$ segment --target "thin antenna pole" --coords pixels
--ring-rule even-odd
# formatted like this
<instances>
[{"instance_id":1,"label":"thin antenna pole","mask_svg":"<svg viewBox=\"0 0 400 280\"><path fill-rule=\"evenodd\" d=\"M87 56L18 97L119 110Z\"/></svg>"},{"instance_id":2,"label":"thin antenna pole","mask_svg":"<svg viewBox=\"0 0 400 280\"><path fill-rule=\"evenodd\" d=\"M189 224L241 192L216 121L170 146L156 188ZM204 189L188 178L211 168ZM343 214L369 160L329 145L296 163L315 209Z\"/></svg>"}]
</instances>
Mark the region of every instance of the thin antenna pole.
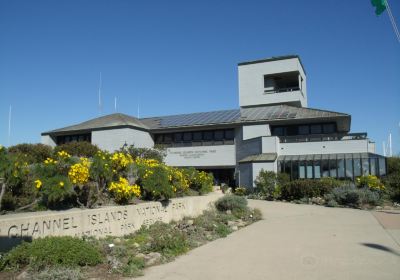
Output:
<instances>
[{"instance_id":1,"label":"thin antenna pole","mask_svg":"<svg viewBox=\"0 0 400 280\"><path fill-rule=\"evenodd\" d=\"M8 129L8 147L10 146L11 142L11 121L12 111L12 107L10 104L9 110L9 114Z\"/></svg>"},{"instance_id":2,"label":"thin antenna pole","mask_svg":"<svg viewBox=\"0 0 400 280\"><path fill-rule=\"evenodd\" d=\"M392 153L392 135L393 134L389 133L389 156L392 157L393 156Z\"/></svg>"},{"instance_id":3,"label":"thin antenna pole","mask_svg":"<svg viewBox=\"0 0 400 280\"><path fill-rule=\"evenodd\" d=\"M137 109L137 117L139 120L140 116L140 100L138 96Z\"/></svg>"},{"instance_id":4,"label":"thin antenna pole","mask_svg":"<svg viewBox=\"0 0 400 280\"><path fill-rule=\"evenodd\" d=\"M388 0L386 0L386 6L391 23L398 41L400 44L400 34L396 24L396 22L394 18L389 5Z\"/></svg>"},{"instance_id":5,"label":"thin antenna pole","mask_svg":"<svg viewBox=\"0 0 400 280\"><path fill-rule=\"evenodd\" d=\"M100 72L99 84L98 95L98 103L99 115L103 114L102 113L102 107L101 96L102 80L102 73Z\"/></svg>"},{"instance_id":6,"label":"thin antenna pole","mask_svg":"<svg viewBox=\"0 0 400 280\"><path fill-rule=\"evenodd\" d=\"M116 111L117 113L117 97L115 97L114 102L115 113Z\"/></svg>"}]
</instances>

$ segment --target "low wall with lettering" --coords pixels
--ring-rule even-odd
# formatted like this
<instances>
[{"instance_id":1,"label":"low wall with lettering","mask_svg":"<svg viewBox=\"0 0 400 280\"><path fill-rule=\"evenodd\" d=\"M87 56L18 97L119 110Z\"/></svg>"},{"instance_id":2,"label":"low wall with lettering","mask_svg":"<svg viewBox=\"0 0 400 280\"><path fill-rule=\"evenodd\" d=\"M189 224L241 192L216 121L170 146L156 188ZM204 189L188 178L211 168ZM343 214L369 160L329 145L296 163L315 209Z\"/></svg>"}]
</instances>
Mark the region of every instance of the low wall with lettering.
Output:
<instances>
[{"instance_id":1,"label":"low wall with lettering","mask_svg":"<svg viewBox=\"0 0 400 280\"><path fill-rule=\"evenodd\" d=\"M115 236L121 236L132 233L137 230L143 225L149 225L159 221L168 223L173 220L179 220L187 216L194 217L199 215L205 210L214 202L224 194L215 192L207 195L171 199L166 205L159 202L148 202L135 205L105 207L94 209L74 209L62 211L50 211L23 213L5 215L0 217L0 251L4 251L24 239L33 239L48 236L92 236L96 237Z\"/></svg>"}]
</instances>

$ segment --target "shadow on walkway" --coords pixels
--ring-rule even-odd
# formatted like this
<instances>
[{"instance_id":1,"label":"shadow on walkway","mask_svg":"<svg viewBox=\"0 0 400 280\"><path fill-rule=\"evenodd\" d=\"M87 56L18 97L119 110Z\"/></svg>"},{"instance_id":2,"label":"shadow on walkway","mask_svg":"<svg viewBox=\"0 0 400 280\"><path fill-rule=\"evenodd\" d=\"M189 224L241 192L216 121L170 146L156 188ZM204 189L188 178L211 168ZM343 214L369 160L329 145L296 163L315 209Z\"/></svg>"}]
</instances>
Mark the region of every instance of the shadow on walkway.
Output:
<instances>
[{"instance_id":1,"label":"shadow on walkway","mask_svg":"<svg viewBox=\"0 0 400 280\"><path fill-rule=\"evenodd\" d=\"M359 243L362 245L370 248L379 250L394 254L395 255L400 257L400 253L388 247L381 245L373 243Z\"/></svg>"}]
</instances>

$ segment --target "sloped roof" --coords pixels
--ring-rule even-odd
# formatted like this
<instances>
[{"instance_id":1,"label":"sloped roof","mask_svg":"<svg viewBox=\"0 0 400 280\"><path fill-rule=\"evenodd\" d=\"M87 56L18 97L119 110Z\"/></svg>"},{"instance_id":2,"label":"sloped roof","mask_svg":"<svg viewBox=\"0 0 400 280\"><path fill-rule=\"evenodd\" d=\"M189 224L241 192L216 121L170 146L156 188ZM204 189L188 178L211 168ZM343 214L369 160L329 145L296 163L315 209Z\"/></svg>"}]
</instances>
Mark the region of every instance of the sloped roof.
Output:
<instances>
[{"instance_id":1,"label":"sloped roof","mask_svg":"<svg viewBox=\"0 0 400 280\"><path fill-rule=\"evenodd\" d=\"M142 123L139 119L131 116L119 113L114 113L116 114L112 114L96 118L74 125L62 128L49 131L41 134L61 133L65 132L82 131L88 131L92 130L108 128L117 127L133 127L148 130L148 127Z\"/></svg>"},{"instance_id":2,"label":"sloped roof","mask_svg":"<svg viewBox=\"0 0 400 280\"><path fill-rule=\"evenodd\" d=\"M231 110L227 110L208 112L176 115L157 117L139 119L151 129L162 129L192 126L201 126L217 124L224 124L241 123L261 121L271 121L297 119L308 119L331 118L345 117L350 119L350 115L336 112L307 108L303 108L287 105L275 105L271 106L265 106L244 108Z\"/></svg>"},{"instance_id":3,"label":"sloped roof","mask_svg":"<svg viewBox=\"0 0 400 280\"><path fill-rule=\"evenodd\" d=\"M103 129L115 127L131 127L149 130L158 130L201 126L263 122L286 120L321 119L331 119L335 120L342 119L340 128L345 131L350 130L350 115L336 112L307 108L303 108L287 105L272 105L270 106L264 106L206 112L165 116L138 119L134 117L119 113L104 116L74 125L42 133L43 135L79 131L86 131Z\"/></svg>"}]
</instances>

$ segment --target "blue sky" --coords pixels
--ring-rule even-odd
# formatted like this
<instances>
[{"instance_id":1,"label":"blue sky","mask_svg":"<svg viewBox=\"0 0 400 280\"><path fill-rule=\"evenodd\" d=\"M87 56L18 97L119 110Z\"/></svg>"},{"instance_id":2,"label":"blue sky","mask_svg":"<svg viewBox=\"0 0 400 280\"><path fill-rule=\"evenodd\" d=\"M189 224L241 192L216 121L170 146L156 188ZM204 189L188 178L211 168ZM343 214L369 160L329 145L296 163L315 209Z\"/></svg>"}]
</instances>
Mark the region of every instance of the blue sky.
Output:
<instances>
[{"instance_id":1,"label":"blue sky","mask_svg":"<svg viewBox=\"0 0 400 280\"><path fill-rule=\"evenodd\" d=\"M7 145L9 105L13 105L11 144L26 142L39 142L41 132L73 124L98 116L97 94L100 72L102 72L103 114L114 113L114 97L118 97L118 112L136 115L139 100L141 117L238 108L237 62L288 54L299 54L307 72L309 106L352 114L352 132L368 132L370 138L376 141L379 153L383 142L392 131L394 152L400 153L400 44L396 39L386 11L377 18L369 0L339 1L335 0L225 1L48 1L14 1L0 0L0 144ZM400 26L400 1L390 1L392 11Z\"/></svg>"}]
</instances>

